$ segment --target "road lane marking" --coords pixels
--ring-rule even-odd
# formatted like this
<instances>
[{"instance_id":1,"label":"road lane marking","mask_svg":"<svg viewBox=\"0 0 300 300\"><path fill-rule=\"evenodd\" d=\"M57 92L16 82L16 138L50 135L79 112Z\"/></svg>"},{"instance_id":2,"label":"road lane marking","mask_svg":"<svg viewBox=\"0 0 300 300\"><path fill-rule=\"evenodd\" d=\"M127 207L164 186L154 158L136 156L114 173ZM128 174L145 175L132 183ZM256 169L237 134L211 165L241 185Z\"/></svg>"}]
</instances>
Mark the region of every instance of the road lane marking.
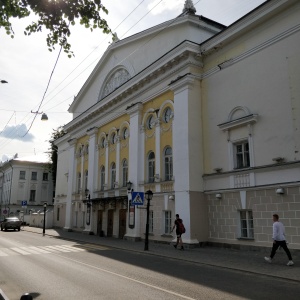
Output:
<instances>
[{"instance_id":1,"label":"road lane marking","mask_svg":"<svg viewBox=\"0 0 300 300\"><path fill-rule=\"evenodd\" d=\"M150 284L147 283L130 277L114 272L92 265L89 264L72 258L59 255L56 255L63 258L91 268L95 269L99 271L105 272L109 274L114 275L118 277L132 281L151 288L170 294L181 298L183 299L192 300L197 300L194 298L192 298L175 292Z\"/></svg>"},{"instance_id":2,"label":"road lane marking","mask_svg":"<svg viewBox=\"0 0 300 300\"><path fill-rule=\"evenodd\" d=\"M85 249L74 247L74 244L73 246L67 245L60 245L59 247L64 249L69 250L73 252L87 251Z\"/></svg>"},{"instance_id":3,"label":"road lane marking","mask_svg":"<svg viewBox=\"0 0 300 300\"><path fill-rule=\"evenodd\" d=\"M16 252L21 254L22 255L29 255L32 253L28 253L30 252L24 250L20 248L9 248Z\"/></svg>"}]
</instances>

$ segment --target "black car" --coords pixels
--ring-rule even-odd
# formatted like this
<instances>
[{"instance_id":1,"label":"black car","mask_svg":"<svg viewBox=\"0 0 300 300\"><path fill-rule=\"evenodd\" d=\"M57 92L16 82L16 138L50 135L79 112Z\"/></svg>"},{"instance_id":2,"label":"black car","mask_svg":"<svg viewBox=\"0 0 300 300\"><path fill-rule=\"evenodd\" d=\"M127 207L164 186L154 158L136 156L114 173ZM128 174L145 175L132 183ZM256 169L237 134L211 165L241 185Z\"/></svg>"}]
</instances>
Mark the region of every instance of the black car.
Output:
<instances>
[{"instance_id":1,"label":"black car","mask_svg":"<svg viewBox=\"0 0 300 300\"><path fill-rule=\"evenodd\" d=\"M5 218L1 224L1 231L9 229L12 229L20 231L21 225L22 222L16 217L7 217L9 218Z\"/></svg>"}]
</instances>

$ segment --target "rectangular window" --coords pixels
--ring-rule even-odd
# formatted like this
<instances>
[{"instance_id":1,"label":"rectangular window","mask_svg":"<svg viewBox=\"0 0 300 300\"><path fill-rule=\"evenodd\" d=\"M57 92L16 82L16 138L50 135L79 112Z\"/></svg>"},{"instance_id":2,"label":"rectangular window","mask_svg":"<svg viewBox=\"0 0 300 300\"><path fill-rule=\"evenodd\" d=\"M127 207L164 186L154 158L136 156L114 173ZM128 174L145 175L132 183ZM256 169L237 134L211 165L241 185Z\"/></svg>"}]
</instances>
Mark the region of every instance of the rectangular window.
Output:
<instances>
[{"instance_id":1,"label":"rectangular window","mask_svg":"<svg viewBox=\"0 0 300 300\"><path fill-rule=\"evenodd\" d=\"M150 210L149 213L149 233L153 233L153 211Z\"/></svg>"},{"instance_id":2,"label":"rectangular window","mask_svg":"<svg viewBox=\"0 0 300 300\"><path fill-rule=\"evenodd\" d=\"M170 234L172 229L172 221L171 216L172 218L171 211L165 211L164 214L164 233L166 234Z\"/></svg>"},{"instance_id":3,"label":"rectangular window","mask_svg":"<svg viewBox=\"0 0 300 300\"><path fill-rule=\"evenodd\" d=\"M254 237L253 219L253 215L252 210L243 210L241 211L240 212L240 220L241 234L241 238L249 238L253 239Z\"/></svg>"},{"instance_id":4,"label":"rectangular window","mask_svg":"<svg viewBox=\"0 0 300 300\"><path fill-rule=\"evenodd\" d=\"M248 141L245 141L234 145L235 147L235 167L238 169L250 167L249 145Z\"/></svg>"},{"instance_id":5,"label":"rectangular window","mask_svg":"<svg viewBox=\"0 0 300 300\"><path fill-rule=\"evenodd\" d=\"M37 180L37 172L32 172L31 176L31 180Z\"/></svg>"},{"instance_id":6,"label":"rectangular window","mask_svg":"<svg viewBox=\"0 0 300 300\"><path fill-rule=\"evenodd\" d=\"M43 173L43 181L48 181L48 173Z\"/></svg>"},{"instance_id":7,"label":"rectangular window","mask_svg":"<svg viewBox=\"0 0 300 300\"><path fill-rule=\"evenodd\" d=\"M29 201L31 202L35 202L36 192L36 190L30 190L30 196Z\"/></svg>"},{"instance_id":8,"label":"rectangular window","mask_svg":"<svg viewBox=\"0 0 300 300\"><path fill-rule=\"evenodd\" d=\"M58 206L57 211L57 221L59 221L60 217L60 209Z\"/></svg>"},{"instance_id":9,"label":"rectangular window","mask_svg":"<svg viewBox=\"0 0 300 300\"><path fill-rule=\"evenodd\" d=\"M25 180L26 172L27 171L20 171L19 179L21 180Z\"/></svg>"}]
</instances>

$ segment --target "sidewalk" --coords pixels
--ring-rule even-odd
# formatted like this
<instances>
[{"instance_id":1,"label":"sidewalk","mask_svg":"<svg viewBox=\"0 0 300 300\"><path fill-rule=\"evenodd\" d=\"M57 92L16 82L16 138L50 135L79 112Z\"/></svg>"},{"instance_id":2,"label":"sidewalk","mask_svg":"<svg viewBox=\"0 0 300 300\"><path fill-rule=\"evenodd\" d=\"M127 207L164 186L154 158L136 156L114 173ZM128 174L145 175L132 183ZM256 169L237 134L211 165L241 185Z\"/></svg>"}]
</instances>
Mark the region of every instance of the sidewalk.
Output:
<instances>
[{"instance_id":1,"label":"sidewalk","mask_svg":"<svg viewBox=\"0 0 300 300\"><path fill-rule=\"evenodd\" d=\"M144 251L144 241L140 242L133 242L120 239L103 237L74 232L68 232L61 229L46 229L45 234L49 236L86 243L111 247L118 249L140 252L150 255L154 255L182 260L210 266L215 266L228 269L241 271L254 274L265 275L271 277L280 278L300 282L300 261L298 251L293 256L294 266L290 267L286 266L288 260L283 250L278 250L272 265L264 261L264 256L269 256L271 248L265 253L264 251L254 251L236 250L213 247L205 247L189 249L182 251L174 249L172 245L156 243L149 241L149 251ZM21 230L38 234L42 234L42 228L29 227L27 226Z\"/></svg>"}]
</instances>

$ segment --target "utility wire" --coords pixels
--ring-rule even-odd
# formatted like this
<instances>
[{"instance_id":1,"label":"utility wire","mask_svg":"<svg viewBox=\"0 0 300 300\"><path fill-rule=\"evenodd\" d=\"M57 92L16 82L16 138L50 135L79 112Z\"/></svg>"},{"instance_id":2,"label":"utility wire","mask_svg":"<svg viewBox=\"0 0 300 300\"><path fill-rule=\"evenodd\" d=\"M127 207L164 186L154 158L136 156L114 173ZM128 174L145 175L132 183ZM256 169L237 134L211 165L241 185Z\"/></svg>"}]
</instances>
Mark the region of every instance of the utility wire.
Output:
<instances>
[{"instance_id":1,"label":"utility wire","mask_svg":"<svg viewBox=\"0 0 300 300\"><path fill-rule=\"evenodd\" d=\"M56 61L53 68L49 79L48 82L47 86L42 99L40 103L33 119L28 129L24 135L20 137L25 137L27 135L31 128L36 118L39 113L40 108L43 102L48 89L53 75L56 67L62 50L62 45L61 47L58 54Z\"/></svg>"}]
</instances>

